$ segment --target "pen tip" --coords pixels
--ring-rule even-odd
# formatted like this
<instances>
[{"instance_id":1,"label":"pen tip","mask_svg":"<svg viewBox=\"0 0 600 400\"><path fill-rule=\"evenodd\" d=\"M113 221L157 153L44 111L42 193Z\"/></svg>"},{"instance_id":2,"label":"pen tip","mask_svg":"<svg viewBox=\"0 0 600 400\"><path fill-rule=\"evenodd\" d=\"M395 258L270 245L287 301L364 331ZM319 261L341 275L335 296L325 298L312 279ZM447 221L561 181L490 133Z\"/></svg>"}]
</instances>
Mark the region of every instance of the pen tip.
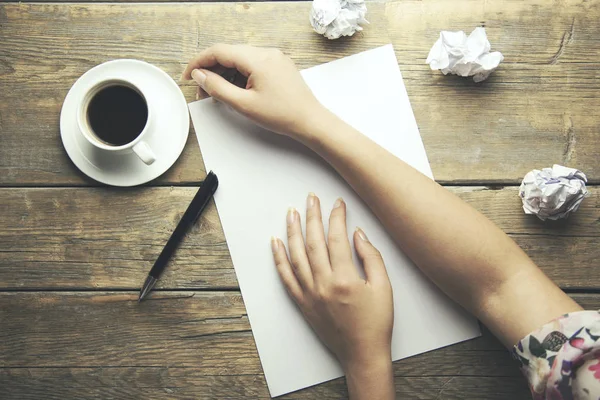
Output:
<instances>
[{"instance_id":1,"label":"pen tip","mask_svg":"<svg viewBox=\"0 0 600 400\"><path fill-rule=\"evenodd\" d=\"M140 303L152 289L156 283L157 279L149 275L148 276L140 292L139 298L138 299L138 303Z\"/></svg>"}]
</instances>

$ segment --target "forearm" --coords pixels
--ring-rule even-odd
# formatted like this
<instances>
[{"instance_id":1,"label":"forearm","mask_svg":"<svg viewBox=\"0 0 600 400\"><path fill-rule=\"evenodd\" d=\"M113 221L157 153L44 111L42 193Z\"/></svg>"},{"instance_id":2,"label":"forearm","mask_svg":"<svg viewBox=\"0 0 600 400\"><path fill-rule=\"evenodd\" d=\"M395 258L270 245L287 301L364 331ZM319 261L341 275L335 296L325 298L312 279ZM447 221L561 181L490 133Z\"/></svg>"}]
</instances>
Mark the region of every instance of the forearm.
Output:
<instances>
[{"instance_id":1,"label":"forearm","mask_svg":"<svg viewBox=\"0 0 600 400\"><path fill-rule=\"evenodd\" d=\"M576 305L549 280L514 242L490 221L456 196L394 156L331 114L327 112L305 137L304 143L318 153L338 171L371 208L403 250L423 272L451 297L477 316L509 346L519 339L519 335L528 333L531 321L524 321L521 326L507 326L501 322L510 316L505 313L517 312L524 300L540 292L557 294L549 297L557 302L539 306L540 325L553 317L557 309L572 311Z\"/></svg>"},{"instance_id":2,"label":"forearm","mask_svg":"<svg viewBox=\"0 0 600 400\"><path fill-rule=\"evenodd\" d=\"M392 364L391 359L385 359L381 358L367 363L358 363L354 365L350 365L345 368L346 381L350 400L388 400L395 399L395 391Z\"/></svg>"}]
</instances>

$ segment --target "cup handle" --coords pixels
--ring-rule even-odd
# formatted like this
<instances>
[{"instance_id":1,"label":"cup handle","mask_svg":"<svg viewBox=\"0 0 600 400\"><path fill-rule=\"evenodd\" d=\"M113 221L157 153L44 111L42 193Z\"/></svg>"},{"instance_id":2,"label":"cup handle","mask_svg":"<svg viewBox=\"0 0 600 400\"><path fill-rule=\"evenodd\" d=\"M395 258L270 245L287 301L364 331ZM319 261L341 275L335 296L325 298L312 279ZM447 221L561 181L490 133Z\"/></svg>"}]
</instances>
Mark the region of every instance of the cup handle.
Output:
<instances>
[{"instance_id":1,"label":"cup handle","mask_svg":"<svg viewBox=\"0 0 600 400\"><path fill-rule=\"evenodd\" d=\"M133 151L145 164L150 165L155 162L156 158L155 154L153 152L149 146L146 142L141 141L135 145L132 149Z\"/></svg>"}]
</instances>

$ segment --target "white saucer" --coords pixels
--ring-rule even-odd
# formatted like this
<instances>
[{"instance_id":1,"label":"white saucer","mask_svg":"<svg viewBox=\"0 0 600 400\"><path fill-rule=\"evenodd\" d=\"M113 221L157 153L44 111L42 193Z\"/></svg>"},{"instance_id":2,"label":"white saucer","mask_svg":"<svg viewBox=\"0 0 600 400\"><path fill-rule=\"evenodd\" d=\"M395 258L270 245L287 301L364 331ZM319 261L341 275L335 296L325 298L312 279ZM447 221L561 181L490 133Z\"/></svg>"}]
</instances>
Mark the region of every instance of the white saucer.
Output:
<instances>
[{"instance_id":1,"label":"white saucer","mask_svg":"<svg viewBox=\"0 0 600 400\"><path fill-rule=\"evenodd\" d=\"M71 160L86 175L99 182L115 186L133 186L143 184L156 178L168 170L179 157L186 143L189 130L189 118L186 100L178 86L169 75L160 69L143 61L124 59L106 62L91 69L78 79L67 94L61 111L60 126L62 142ZM116 78L129 81L143 91L152 110L151 130L144 139L156 154L156 161L148 166L134 154L116 154L93 147L80 132L76 117L78 106L82 99L84 90L93 82L105 78Z\"/></svg>"}]
</instances>

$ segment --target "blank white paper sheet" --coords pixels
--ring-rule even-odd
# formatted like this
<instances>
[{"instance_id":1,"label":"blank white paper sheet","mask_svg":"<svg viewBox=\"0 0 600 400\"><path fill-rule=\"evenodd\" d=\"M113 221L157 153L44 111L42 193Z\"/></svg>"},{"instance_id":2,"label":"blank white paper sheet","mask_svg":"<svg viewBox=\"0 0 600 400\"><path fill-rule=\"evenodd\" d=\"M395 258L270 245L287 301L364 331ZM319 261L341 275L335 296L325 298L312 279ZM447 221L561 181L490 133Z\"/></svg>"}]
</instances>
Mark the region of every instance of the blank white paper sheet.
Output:
<instances>
[{"instance_id":1,"label":"blank white paper sheet","mask_svg":"<svg viewBox=\"0 0 600 400\"><path fill-rule=\"evenodd\" d=\"M286 237L286 214L288 207L297 207L304 221L306 198L309 192L315 192L320 197L323 215L328 217L336 198L341 197L347 202L349 238L356 226L363 228L370 240L382 253L394 291L395 324L393 334L393 361L480 336L477 321L437 289L404 255L369 209L340 176L326 163L304 146L288 138L271 133L257 126L225 105L208 99L191 103L189 107L206 168L218 174L220 183L215 199L270 392L274 397L342 376L342 371L336 360L321 343L287 294L277 274L270 249L270 236ZM431 178L432 174L392 46L387 45L302 71L302 75L320 102L350 124L395 155ZM403 179L393 171L389 171L389 180Z\"/></svg>"}]
</instances>

